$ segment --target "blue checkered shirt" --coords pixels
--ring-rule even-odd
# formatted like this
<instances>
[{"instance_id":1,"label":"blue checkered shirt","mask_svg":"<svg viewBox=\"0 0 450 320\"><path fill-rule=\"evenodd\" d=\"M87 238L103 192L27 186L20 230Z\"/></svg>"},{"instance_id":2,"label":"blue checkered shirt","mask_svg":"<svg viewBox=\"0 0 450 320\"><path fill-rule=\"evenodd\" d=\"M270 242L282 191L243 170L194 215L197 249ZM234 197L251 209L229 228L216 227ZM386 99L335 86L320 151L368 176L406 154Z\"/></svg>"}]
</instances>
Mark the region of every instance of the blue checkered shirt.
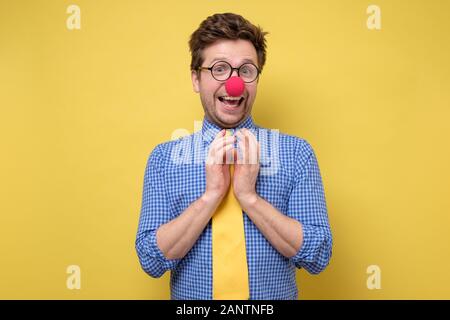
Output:
<instances>
[{"instance_id":1,"label":"blue checkered shirt","mask_svg":"<svg viewBox=\"0 0 450 320\"><path fill-rule=\"evenodd\" d=\"M332 237L328 219L324 190L316 156L310 144L304 139L281 133L277 130L268 130L257 126L250 115L237 129L244 127L252 131L260 144L260 170L256 184L257 193L282 213L301 222L303 229L303 244L295 256L288 258L282 255L272 246L246 214L243 215L246 244L249 280L250 299L288 300L298 298L298 289L296 283L296 268L303 268L312 274L318 274L328 265L332 251ZM170 282L171 292L171 299L202 300L212 299L212 226L211 219L191 250L181 259L167 260L156 243L156 232L158 227L179 216L188 206L202 195L206 187L205 162L209 145L221 128L204 118L201 129L191 135L157 145L149 156L144 175L142 204L136 242L136 249L142 269L153 278L161 277L167 270L171 270Z\"/></svg>"}]
</instances>

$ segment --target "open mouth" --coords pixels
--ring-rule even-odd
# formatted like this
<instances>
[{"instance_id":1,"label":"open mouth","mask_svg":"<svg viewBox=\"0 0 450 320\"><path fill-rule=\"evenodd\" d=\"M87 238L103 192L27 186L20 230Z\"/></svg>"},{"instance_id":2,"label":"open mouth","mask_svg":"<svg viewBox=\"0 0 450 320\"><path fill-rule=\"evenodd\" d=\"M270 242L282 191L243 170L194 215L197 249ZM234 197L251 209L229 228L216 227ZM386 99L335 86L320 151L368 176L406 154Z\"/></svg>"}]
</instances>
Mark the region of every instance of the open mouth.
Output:
<instances>
[{"instance_id":1,"label":"open mouth","mask_svg":"<svg viewBox=\"0 0 450 320\"><path fill-rule=\"evenodd\" d=\"M224 104L225 106L232 107L239 107L242 103L245 100L243 96L239 97L220 96L219 95L218 100Z\"/></svg>"}]
</instances>

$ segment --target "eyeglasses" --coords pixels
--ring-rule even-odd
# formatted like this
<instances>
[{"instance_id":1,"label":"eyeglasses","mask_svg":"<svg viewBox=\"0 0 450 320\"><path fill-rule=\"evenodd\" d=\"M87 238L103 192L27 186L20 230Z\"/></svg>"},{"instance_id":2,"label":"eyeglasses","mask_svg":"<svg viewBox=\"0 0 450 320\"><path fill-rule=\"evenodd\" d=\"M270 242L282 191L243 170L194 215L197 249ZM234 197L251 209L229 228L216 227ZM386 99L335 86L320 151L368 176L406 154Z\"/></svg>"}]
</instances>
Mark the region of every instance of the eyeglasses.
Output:
<instances>
[{"instance_id":1,"label":"eyeglasses","mask_svg":"<svg viewBox=\"0 0 450 320\"><path fill-rule=\"evenodd\" d=\"M242 65L238 68L233 68L228 62L224 61L219 61L215 63L210 67L199 67L198 70L209 70L213 78L218 81L224 81L228 80L231 76L234 70L237 70L238 76L241 77L244 82L249 83L255 81L258 77L260 72L257 66L252 63L246 63Z\"/></svg>"}]
</instances>

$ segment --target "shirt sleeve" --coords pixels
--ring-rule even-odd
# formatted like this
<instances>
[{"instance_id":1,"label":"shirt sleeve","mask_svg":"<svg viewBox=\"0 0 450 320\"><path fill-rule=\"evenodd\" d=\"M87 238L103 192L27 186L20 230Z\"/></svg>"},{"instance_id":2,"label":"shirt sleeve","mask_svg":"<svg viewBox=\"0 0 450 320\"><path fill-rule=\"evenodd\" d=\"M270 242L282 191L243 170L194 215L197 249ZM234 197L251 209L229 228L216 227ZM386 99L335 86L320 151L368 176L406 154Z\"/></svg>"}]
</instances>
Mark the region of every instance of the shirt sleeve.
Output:
<instances>
[{"instance_id":1,"label":"shirt sleeve","mask_svg":"<svg viewBox=\"0 0 450 320\"><path fill-rule=\"evenodd\" d=\"M322 180L315 153L309 143L301 139L301 144L298 148L298 152L296 156L296 166L295 183L289 199L288 208L288 214L302 224L303 232L303 242L300 249L294 256L290 258L297 268L305 268L310 274L317 274L323 271L328 264L332 254L332 237L328 219L327 209Z\"/></svg>"},{"instance_id":2,"label":"shirt sleeve","mask_svg":"<svg viewBox=\"0 0 450 320\"><path fill-rule=\"evenodd\" d=\"M164 169L164 144L159 144L151 153L148 159L144 176L142 202L138 230L135 245L138 257L143 270L152 277L157 278L161 277L167 270L173 270L182 259L174 259L170 260L166 258L158 246L156 239L156 232L159 227L171 220L171 217L168 204L166 197L165 186L163 177Z\"/></svg>"}]
</instances>

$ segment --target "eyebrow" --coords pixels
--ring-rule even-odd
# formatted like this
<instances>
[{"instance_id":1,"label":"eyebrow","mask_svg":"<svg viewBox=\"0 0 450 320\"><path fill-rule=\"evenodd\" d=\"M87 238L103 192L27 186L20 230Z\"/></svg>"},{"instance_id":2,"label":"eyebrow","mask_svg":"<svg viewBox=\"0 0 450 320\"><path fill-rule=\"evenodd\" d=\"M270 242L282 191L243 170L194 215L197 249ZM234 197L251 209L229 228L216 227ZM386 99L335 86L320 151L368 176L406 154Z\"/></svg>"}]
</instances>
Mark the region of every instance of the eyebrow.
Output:
<instances>
[{"instance_id":1,"label":"eyebrow","mask_svg":"<svg viewBox=\"0 0 450 320\"><path fill-rule=\"evenodd\" d=\"M213 59L209 64L210 67L214 62L220 61L223 61L230 62L226 59L228 58L222 57L217 57ZM253 60L249 59L244 59L243 61L242 59L242 64L247 63L251 63L257 65Z\"/></svg>"}]
</instances>

